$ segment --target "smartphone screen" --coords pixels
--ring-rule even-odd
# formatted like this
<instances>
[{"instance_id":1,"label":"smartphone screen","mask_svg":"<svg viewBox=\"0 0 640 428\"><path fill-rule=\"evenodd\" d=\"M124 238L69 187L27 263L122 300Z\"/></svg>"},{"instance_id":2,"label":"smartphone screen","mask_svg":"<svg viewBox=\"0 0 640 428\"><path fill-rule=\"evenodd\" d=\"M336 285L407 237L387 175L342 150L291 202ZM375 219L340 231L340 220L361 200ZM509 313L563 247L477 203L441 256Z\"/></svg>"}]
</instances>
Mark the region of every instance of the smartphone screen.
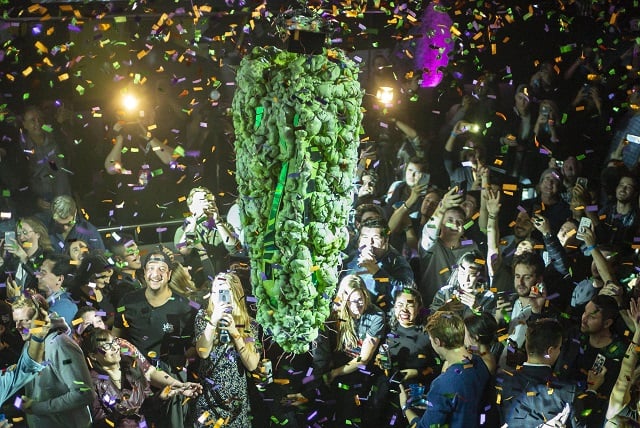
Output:
<instances>
[{"instance_id":1,"label":"smartphone screen","mask_svg":"<svg viewBox=\"0 0 640 428\"><path fill-rule=\"evenodd\" d=\"M16 233L13 231L6 231L4 235L5 243L7 243L10 241L15 241L16 239Z\"/></svg>"},{"instance_id":2,"label":"smartphone screen","mask_svg":"<svg viewBox=\"0 0 640 428\"><path fill-rule=\"evenodd\" d=\"M231 303L231 294L229 289L220 289L218 293L218 302L221 303Z\"/></svg>"},{"instance_id":3,"label":"smartphone screen","mask_svg":"<svg viewBox=\"0 0 640 428\"><path fill-rule=\"evenodd\" d=\"M582 217L580 221L576 235L576 238L580 240L584 240L584 232L586 229L590 229L592 224L591 220L587 217Z\"/></svg>"}]
</instances>

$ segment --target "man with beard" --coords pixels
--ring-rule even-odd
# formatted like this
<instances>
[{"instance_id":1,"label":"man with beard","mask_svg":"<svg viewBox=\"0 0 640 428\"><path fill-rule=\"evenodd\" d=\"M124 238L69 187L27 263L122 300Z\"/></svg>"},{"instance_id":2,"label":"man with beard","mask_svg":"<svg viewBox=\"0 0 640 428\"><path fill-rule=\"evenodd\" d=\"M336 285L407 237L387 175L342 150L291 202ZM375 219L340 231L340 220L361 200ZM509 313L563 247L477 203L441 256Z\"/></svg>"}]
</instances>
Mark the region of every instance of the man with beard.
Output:
<instances>
[{"instance_id":1,"label":"man with beard","mask_svg":"<svg viewBox=\"0 0 640 428\"><path fill-rule=\"evenodd\" d=\"M500 359L500 367L513 367L524 362L526 356L523 351L527 328L527 323L530 319L544 317L543 311L547 293L543 281L543 276L545 268L543 258L536 253L526 252L515 257L513 262L515 295L509 296L498 296L496 311L496 318L501 328L507 328L509 346L505 347Z\"/></svg>"},{"instance_id":2,"label":"man with beard","mask_svg":"<svg viewBox=\"0 0 640 428\"><path fill-rule=\"evenodd\" d=\"M432 302L438 290L448 282L451 274L451 268L464 253L478 250L477 244L472 241L465 241L463 237L465 233L466 213L461 207L465 197L454 187L446 193L435 212L423 228L420 244L421 280L418 286L424 302Z\"/></svg>"},{"instance_id":3,"label":"man with beard","mask_svg":"<svg viewBox=\"0 0 640 428\"><path fill-rule=\"evenodd\" d=\"M500 238L501 246L503 242L505 247L502 248L498 266L491 281L491 286L499 291L510 291L513 286L513 272L512 265L514 257L526 251L533 251L535 247L535 243L532 237L534 226L531 218L525 210L519 210L515 219L512 223L512 234Z\"/></svg>"},{"instance_id":4,"label":"man with beard","mask_svg":"<svg viewBox=\"0 0 640 428\"><path fill-rule=\"evenodd\" d=\"M372 302L385 310L391 307L395 291L412 286L414 282L413 272L407 260L394 248L389 245L388 238L388 228L383 219L373 219L363 222L360 228L358 240L358 251L346 265L346 273L359 275L363 280L372 297Z\"/></svg>"},{"instance_id":5,"label":"man with beard","mask_svg":"<svg viewBox=\"0 0 640 428\"><path fill-rule=\"evenodd\" d=\"M618 182L615 193L616 199L615 203L609 204L600 210L598 217L594 216L590 216L592 221L596 226L596 233L599 243L620 246L625 246L629 249L634 235L639 223L637 200L638 194L638 183L635 177L628 175L623 175Z\"/></svg>"},{"instance_id":6,"label":"man with beard","mask_svg":"<svg viewBox=\"0 0 640 428\"><path fill-rule=\"evenodd\" d=\"M114 336L126 339L133 343L150 362L183 382L187 379L182 369L190 356L196 356L191 344L193 332L195 312L184 297L173 293L168 285L171 276L173 263L164 252L157 250L149 253L145 258L143 265L146 287L129 293L122 298L119 304L112 332ZM161 427L182 426L184 408L174 401L170 409L158 409L151 405L143 411L145 418ZM161 415L168 410L169 415Z\"/></svg>"},{"instance_id":7,"label":"man with beard","mask_svg":"<svg viewBox=\"0 0 640 428\"><path fill-rule=\"evenodd\" d=\"M627 347L624 341L613 332L613 327L619 314L619 307L614 297L602 294L597 294L587 304L580 320L579 329L569 333L556 366L559 372L560 378L576 382L579 389L587 394L575 403L579 405L575 412L585 417L584 426L594 427L603 425L608 404L608 397L611 393L615 384ZM595 370L595 363L597 359L603 359L604 363L600 372Z\"/></svg>"}]
</instances>

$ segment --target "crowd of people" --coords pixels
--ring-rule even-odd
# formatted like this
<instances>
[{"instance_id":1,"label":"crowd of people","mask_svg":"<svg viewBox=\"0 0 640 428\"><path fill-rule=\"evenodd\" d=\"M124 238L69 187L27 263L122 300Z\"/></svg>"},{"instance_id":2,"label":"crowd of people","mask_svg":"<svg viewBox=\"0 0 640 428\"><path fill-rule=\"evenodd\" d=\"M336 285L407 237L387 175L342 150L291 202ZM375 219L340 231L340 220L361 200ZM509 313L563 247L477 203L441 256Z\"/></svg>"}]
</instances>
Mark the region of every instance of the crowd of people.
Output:
<instances>
[{"instance_id":1,"label":"crowd of people","mask_svg":"<svg viewBox=\"0 0 640 428\"><path fill-rule=\"evenodd\" d=\"M349 246L344 248L337 291L331 298L331 313L308 355L286 355L254 319L256 301L248 282L250 266L233 181L221 141L233 134L227 117L212 118L198 105L185 116L165 80L158 79L147 113L133 116L120 112L112 124L84 130L62 102L27 106L16 123L2 122L0 220L0 366L18 365L0 376L6 421L31 427L264 427L268 426L457 427L623 427L640 425L640 370L636 369L640 340L640 287L638 283L640 236L640 45L629 31L615 53L583 42L572 61L541 60L516 82L502 82L493 71L465 72L430 89L420 87L420 73L404 72L390 58L376 57L366 86L368 94L383 81L396 87L396 99L389 105L365 96L364 132L354 187ZM161 221L172 218L182 219L171 244L140 250L136 237L123 231L100 233L97 227ZM109 141L93 154L81 140L96 139ZM200 126L209 119L220 126Z\"/></svg>"}]
</instances>

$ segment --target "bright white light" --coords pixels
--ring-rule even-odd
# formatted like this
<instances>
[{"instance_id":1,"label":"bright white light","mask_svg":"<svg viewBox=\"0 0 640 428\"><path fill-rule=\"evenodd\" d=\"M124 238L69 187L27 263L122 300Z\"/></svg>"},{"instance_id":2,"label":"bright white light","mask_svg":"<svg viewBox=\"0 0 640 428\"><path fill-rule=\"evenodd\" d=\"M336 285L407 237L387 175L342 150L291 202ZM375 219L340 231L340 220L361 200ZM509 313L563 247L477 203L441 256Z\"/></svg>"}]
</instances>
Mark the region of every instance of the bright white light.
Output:
<instances>
[{"instance_id":1,"label":"bright white light","mask_svg":"<svg viewBox=\"0 0 640 428\"><path fill-rule=\"evenodd\" d=\"M394 93L394 89L391 87L387 87L381 86L383 87L379 87L376 96L379 102L385 105L389 105L393 101Z\"/></svg>"},{"instance_id":2,"label":"bright white light","mask_svg":"<svg viewBox=\"0 0 640 428\"><path fill-rule=\"evenodd\" d=\"M130 94L125 94L122 99L122 104L124 109L131 111L135 109L138 105L139 104L139 100L134 96Z\"/></svg>"}]
</instances>

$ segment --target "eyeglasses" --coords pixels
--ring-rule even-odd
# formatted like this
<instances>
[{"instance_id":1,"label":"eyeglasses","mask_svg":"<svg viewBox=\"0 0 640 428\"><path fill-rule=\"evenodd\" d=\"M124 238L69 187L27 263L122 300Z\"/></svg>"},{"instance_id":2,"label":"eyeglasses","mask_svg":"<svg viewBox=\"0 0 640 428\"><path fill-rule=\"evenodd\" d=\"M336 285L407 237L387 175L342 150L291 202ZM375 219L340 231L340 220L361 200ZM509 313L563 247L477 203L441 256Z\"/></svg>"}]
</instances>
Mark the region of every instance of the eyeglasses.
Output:
<instances>
[{"instance_id":1,"label":"eyeglasses","mask_svg":"<svg viewBox=\"0 0 640 428\"><path fill-rule=\"evenodd\" d=\"M25 237L30 235L30 234L34 232L33 230L29 230L23 229L24 230L17 231L17 235L20 236L25 236Z\"/></svg>"},{"instance_id":2,"label":"eyeglasses","mask_svg":"<svg viewBox=\"0 0 640 428\"><path fill-rule=\"evenodd\" d=\"M355 300L348 300L348 302L350 305L354 305L360 307L364 306L365 302L364 303L364 299L359 299Z\"/></svg>"},{"instance_id":3,"label":"eyeglasses","mask_svg":"<svg viewBox=\"0 0 640 428\"><path fill-rule=\"evenodd\" d=\"M105 351L114 351L119 350L120 347L116 341L111 341L113 342L106 342L100 345L99 348Z\"/></svg>"}]
</instances>

